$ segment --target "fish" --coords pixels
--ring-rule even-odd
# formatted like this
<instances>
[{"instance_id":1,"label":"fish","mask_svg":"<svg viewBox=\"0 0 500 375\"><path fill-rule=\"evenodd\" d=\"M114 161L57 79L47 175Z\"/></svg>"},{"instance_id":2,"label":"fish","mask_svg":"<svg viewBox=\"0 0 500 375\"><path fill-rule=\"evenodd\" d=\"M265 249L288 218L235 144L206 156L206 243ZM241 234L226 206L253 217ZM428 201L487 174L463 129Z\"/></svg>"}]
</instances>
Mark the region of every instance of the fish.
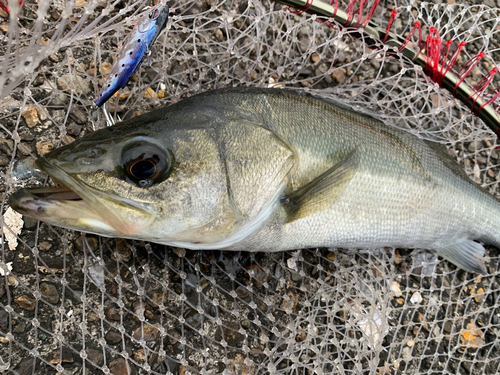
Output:
<instances>
[{"instance_id":1,"label":"fish","mask_svg":"<svg viewBox=\"0 0 500 375\"><path fill-rule=\"evenodd\" d=\"M384 247L429 249L463 269L474 273L485 273L484 247L480 242L500 247L500 201L473 182L448 153L445 146L424 140L382 121L380 115L362 113L342 103L288 89L246 87L220 89L206 92L95 132L47 154L35 162L60 186L18 190L9 199L10 206L21 214L58 226L109 237L129 238L197 250L219 249L270 252L307 248L371 249Z\"/></svg>"},{"instance_id":2,"label":"fish","mask_svg":"<svg viewBox=\"0 0 500 375\"><path fill-rule=\"evenodd\" d=\"M157 5L149 10L147 14L140 19L131 32L124 41L122 46L119 51L109 74L106 79L104 84L94 101L94 105L98 107L102 106L105 102L121 88L124 88L128 82L135 73L148 53L150 52L152 46L161 32L166 26L168 19L169 11L169 7L165 5Z\"/></svg>"}]
</instances>

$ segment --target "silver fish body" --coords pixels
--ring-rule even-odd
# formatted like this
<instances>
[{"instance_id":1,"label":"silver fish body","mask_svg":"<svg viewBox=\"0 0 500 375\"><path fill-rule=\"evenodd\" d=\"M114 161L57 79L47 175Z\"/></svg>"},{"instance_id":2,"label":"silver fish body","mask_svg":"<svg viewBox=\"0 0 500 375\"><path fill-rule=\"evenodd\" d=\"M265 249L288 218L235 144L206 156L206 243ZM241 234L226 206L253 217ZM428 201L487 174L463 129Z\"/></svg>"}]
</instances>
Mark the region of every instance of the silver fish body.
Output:
<instances>
[{"instance_id":1,"label":"silver fish body","mask_svg":"<svg viewBox=\"0 0 500 375\"><path fill-rule=\"evenodd\" d=\"M124 88L139 67L162 30L164 29L168 21L169 7L164 5L158 5L148 10L146 15L141 18L124 41L122 46L119 51L110 72L107 77L105 83L93 103L98 107L102 106L109 98L121 88Z\"/></svg>"},{"instance_id":2,"label":"silver fish body","mask_svg":"<svg viewBox=\"0 0 500 375\"><path fill-rule=\"evenodd\" d=\"M11 197L10 204L21 213L60 226L110 236L140 239L194 249L214 249L270 251L315 247L374 248L386 246L432 249L462 268L476 272L486 272L482 257L485 249L476 240L499 246L500 205L498 200L483 190L469 178L441 147L385 124L376 118L356 112L342 105L289 90L239 88L218 90L191 97L173 105L96 132L69 145L56 150L38 160L38 165L64 186L56 189L23 189Z\"/></svg>"}]
</instances>

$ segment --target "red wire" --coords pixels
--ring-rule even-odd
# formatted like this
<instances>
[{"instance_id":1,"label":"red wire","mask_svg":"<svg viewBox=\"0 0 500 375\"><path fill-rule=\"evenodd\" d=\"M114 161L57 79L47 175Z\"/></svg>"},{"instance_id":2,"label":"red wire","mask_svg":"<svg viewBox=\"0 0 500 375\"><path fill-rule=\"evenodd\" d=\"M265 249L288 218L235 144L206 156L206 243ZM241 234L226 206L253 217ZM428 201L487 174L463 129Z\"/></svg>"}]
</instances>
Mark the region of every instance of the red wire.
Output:
<instances>
[{"instance_id":1,"label":"red wire","mask_svg":"<svg viewBox=\"0 0 500 375\"><path fill-rule=\"evenodd\" d=\"M415 21L413 29L411 30L405 40L402 44L398 49L401 52L406 46L412 37L415 32L415 31L417 28L419 32L418 45L420 49L422 48L421 44L422 38L421 25L419 21Z\"/></svg>"},{"instance_id":2,"label":"red wire","mask_svg":"<svg viewBox=\"0 0 500 375\"><path fill-rule=\"evenodd\" d=\"M460 70L458 73L459 80L456 84L452 95L456 97L456 89L457 91L459 85L464 81L467 76L476 66L485 54L484 52L480 52L480 53L467 62Z\"/></svg>"},{"instance_id":3,"label":"red wire","mask_svg":"<svg viewBox=\"0 0 500 375\"><path fill-rule=\"evenodd\" d=\"M432 80L435 81L437 80L439 68L439 61L441 54L441 38L438 31L435 27L430 27L428 36L426 42L426 53L427 57L425 70Z\"/></svg>"},{"instance_id":4,"label":"red wire","mask_svg":"<svg viewBox=\"0 0 500 375\"><path fill-rule=\"evenodd\" d=\"M296 10L292 10L291 8L287 6L287 10L294 14L301 14L305 12L312 6L313 2L313 0L306 0L306 1L305 5L300 8Z\"/></svg>"},{"instance_id":5,"label":"red wire","mask_svg":"<svg viewBox=\"0 0 500 375\"><path fill-rule=\"evenodd\" d=\"M374 2L367 15L363 21L360 21L362 16L361 10L361 4L360 7L358 21L355 26L355 27L359 27L361 25L362 28L366 27L368 23L376 9L378 5L380 0L374 0Z\"/></svg>"},{"instance_id":6,"label":"red wire","mask_svg":"<svg viewBox=\"0 0 500 375\"><path fill-rule=\"evenodd\" d=\"M394 8L391 12L391 15L389 19L388 24L384 38L382 39L382 43L384 43L387 41L389 34L391 28L396 18L397 14L397 10L395 9Z\"/></svg>"},{"instance_id":7,"label":"red wire","mask_svg":"<svg viewBox=\"0 0 500 375\"><path fill-rule=\"evenodd\" d=\"M9 14L10 14L10 12L7 6L8 2L9 1L5 0L6 4L2 4L4 3L1 1L0 2L0 8L2 9Z\"/></svg>"},{"instance_id":8,"label":"red wire","mask_svg":"<svg viewBox=\"0 0 500 375\"><path fill-rule=\"evenodd\" d=\"M460 52L466 44L465 40L459 44L448 64L446 66L446 59L449 53L452 42L451 40L447 40L445 48L441 54L440 65L440 70L438 74L436 82L442 87L442 83L444 78L448 71L452 69L455 64L457 59Z\"/></svg>"},{"instance_id":9,"label":"red wire","mask_svg":"<svg viewBox=\"0 0 500 375\"><path fill-rule=\"evenodd\" d=\"M471 110L473 110L474 105L477 100L484 92L493 79L495 74L500 70L496 67L494 67L473 87L474 93L470 95L464 103L468 102L471 98L475 98L472 103ZM473 112L476 115L485 106L496 99L500 94L499 93L485 103L482 104L477 110ZM488 93L488 96L492 92L496 90L496 88Z\"/></svg>"}]
</instances>

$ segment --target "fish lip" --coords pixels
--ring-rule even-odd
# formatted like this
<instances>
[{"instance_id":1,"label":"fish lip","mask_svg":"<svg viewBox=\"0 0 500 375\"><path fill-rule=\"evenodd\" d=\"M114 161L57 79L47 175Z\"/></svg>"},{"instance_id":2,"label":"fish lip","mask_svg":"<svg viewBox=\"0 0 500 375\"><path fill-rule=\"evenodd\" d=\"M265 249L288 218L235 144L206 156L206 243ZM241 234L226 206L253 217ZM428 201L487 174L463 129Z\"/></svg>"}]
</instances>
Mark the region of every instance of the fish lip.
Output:
<instances>
[{"instance_id":1,"label":"fish lip","mask_svg":"<svg viewBox=\"0 0 500 375\"><path fill-rule=\"evenodd\" d=\"M57 204L63 204L68 199L57 199L59 194L65 192L67 193L72 192L69 196L73 200L78 200L78 197L82 200L81 205L82 210L86 210L93 215L100 218L102 222L116 230L116 231L125 235L133 235L148 225L154 220L156 209L152 204L134 201L130 199L114 196L96 189L73 177L57 165L43 157L36 160L37 165L64 188L60 188L22 189L12 195L9 199L9 205L17 211L42 220L50 219L43 215L46 207L52 207L57 200ZM132 223L121 217L108 208L105 201L132 209L140 214L143 219L140 223ZM53 199L44 199L36 193L41 194L40 192L45 193L55 192L56 193L48 196ZM98 211L93 207L99 207Z\"/></svg>"}]
</instances>

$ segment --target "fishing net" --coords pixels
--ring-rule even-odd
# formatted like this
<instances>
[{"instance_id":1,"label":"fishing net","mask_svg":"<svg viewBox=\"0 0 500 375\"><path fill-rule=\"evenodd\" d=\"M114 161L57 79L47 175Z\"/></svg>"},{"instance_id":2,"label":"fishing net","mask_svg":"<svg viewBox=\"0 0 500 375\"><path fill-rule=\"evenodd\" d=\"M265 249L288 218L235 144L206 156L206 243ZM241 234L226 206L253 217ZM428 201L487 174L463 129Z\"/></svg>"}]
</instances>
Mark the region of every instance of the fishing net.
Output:
<instances>
[{"instance_id":1,"label":"fishing net","mask_svg":"<svg viewBox=\"0 0 500 375\"><path fill-rule=\"evenodd\" d=\"M0 196L2 219L0 275L0 372L7 374L366 374L492 374L500 372L499 249L486 247L487 274L482 277L464 272L426 250L388 249L349 251L341 249L302 249L274 254L212 251L194 251L131 240L101 238L53 227L15 214L5 202L19 187L49 184L47 176L34 168L35 158L108 124L104 111L91 108L119 46L150 1L77 0L73 1L29 0L22 2L0 0L11 13L0 13ZM209 89L228 86L293 87L343 101L364 112L378 112L387 123L444 144L472 178L498 196L499 158L495 134L464 105L429 79L419 67L381 44L368 49L360 32L305 14L296 14L271 1L187 0L171 5L169 25L132 81L106 104L112 119L125 119ZM500 61L500 13L494 2L429 2L381 1L370 20L385 28L394 8L398 14L391 31L405 37L419 20L424 36L435 26L443 41L468 42L456 61L456 71L483 50L485 56L466 78L473 87ZM346 9L347 3L340 2L339 9ZM500 85L494 77L492 88Z\"/></svg>"}]
</instances>

